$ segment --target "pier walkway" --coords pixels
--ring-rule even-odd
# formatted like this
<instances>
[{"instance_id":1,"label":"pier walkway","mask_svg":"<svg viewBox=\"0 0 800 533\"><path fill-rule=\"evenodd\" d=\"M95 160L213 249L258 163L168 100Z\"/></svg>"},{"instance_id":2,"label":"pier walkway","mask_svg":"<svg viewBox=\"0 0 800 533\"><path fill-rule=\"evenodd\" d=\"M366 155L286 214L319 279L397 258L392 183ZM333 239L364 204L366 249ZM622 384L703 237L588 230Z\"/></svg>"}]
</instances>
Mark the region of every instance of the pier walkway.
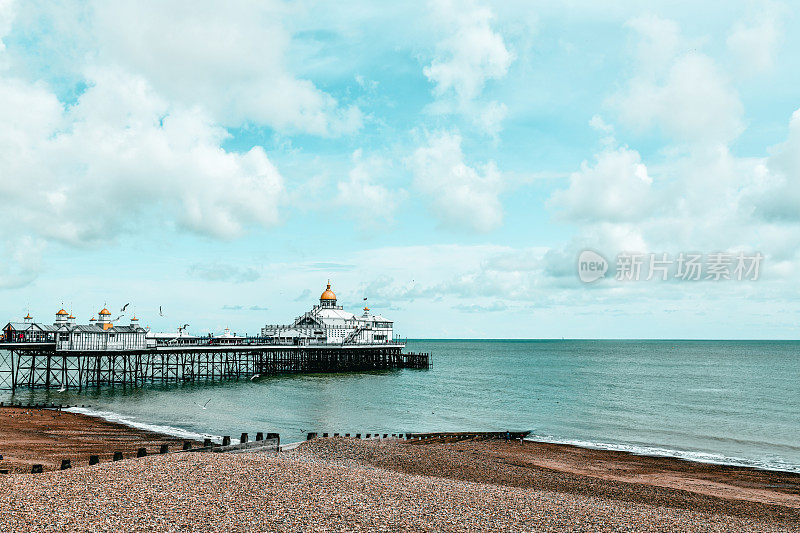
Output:
<instances>
[{"instance_id":1,"label":"pier walkway","mask_svg":"<svg viewBox=\"0 0 800 533\"><path fill-rule=\"evenodd\" d=\"M71 350L57 350L54 342L0 342L0 389L13 391L19 388L38 388L63 390L105 386L134 386L149 383L172 383L249 378L286 373L322 373L367 371L404 368L427 369L430 364L430 353L402 353L403 343L370 344L323 344L299 346L293 345L260 344L251 340L240 344L204 344L159 346L136 350L81 351Z\"/></svg>"}]
</instances>

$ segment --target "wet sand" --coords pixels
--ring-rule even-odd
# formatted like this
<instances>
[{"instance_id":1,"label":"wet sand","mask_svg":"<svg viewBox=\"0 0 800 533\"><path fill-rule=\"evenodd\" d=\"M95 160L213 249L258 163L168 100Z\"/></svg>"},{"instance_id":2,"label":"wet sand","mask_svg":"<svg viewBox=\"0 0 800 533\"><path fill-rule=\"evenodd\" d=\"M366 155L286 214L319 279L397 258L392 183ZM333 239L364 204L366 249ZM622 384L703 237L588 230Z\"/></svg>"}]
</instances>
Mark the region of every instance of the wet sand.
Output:
<instances>
[{"instance_id":1,"label":"wet sand","mask_svg":"<svg viewBox=\"0 0 800 533\"><path fill-rule=\"evenodd\" d=\"M800 475L706 464L541 443L499 441L417 444L393 440L371 441L329 437L304 443L292 451L278 454L169 454L38 474L0 475L0 531L58 531L115 530L126 531L365 530L424 530L651 531L800 531ZM25 451L24 461L44 463L47 456L59 460L78 446L87 458L91 450L135 449L145 444L166 442L168 438L83 416L65 413L18 414L12 418L0 411L0 449ZM25 445L15 442L14 435L23 435Z\"/></svg>"},{"instance_id":2,"label":"wet sand","mask_svg":"<svg viewBox=\"0 0 800 533\"><path fill-rule=\"evenodd\" d=\"M72 466L88 465L89 455L99 455L101 462L111 461L115 451L121 451L126 457L135 456L137 448L146 447L149 453L156 453L161 444L168 444L171 450L180 449L184 440L152 432L132 428L98 418L59 410L3 407L0 411L0 454L3 458L0 462L0 470L8 470L12 473L29 473L33 464L42 464L45 470L59 469L62 459L70 459Z\"/></svg>"}]
</instances>

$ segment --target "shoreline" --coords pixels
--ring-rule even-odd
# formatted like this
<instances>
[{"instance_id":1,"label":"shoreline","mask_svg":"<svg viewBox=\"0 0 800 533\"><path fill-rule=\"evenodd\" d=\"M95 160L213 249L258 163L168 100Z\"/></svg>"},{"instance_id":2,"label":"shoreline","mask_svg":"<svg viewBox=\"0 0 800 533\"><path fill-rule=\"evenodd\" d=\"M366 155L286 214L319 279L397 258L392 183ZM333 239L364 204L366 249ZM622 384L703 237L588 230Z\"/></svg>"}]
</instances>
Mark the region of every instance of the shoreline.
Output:
<instances>
[{"instance_id":1,"label":"shoreline","mask_svg":"<svg viewBox=\"0 0 800 533\"><path fill-rule=\"evenodd\" d=\"M756 460L724 456L710 452L699 452L642 445L585 441L547 436L534 435L525 437L524 441L541 444L551 444L570 448L627 454L634 457L650 458L657 459L662 458L694 464L736 468L760 472L780 474L800 474L800 466L791 465L785 468L765 464ZM136 421L116 412L95 410L92 406L75 406L64 406L61 412L81 415L93 419L98 419L108 423L153 435L161 435L170 441L181 442L185 441L200 442L205 438L210 438L215 442L220 443L222 436L211 433L201 433L175 427ZM293 440L282 435L285 444L299 445L304 439ZM34 406L13 407L6 404L3 409L41 409ZM231 435L232 442L239 442L235 435ZM2 428L0 428L0 444L2 441ZM50 407L40 407L45 410L54 410ZM2 408L0 410L0 420L2 420Z\"/></svg>"},{"instance_id":2,"label":"shoreline","mask_svg":"<svg viewBox=\"0 0 800 533\"><path fill-rule=\"evenodd\" d=\"M221 441L222 436L209 433L200 433L175 427L136 421L114 411L102 411L93 409L89 406L83 407L74 406L64 410L65 412L84 415L88 417L100 419L113 424L137 430L164 435L164 436L193 441L201 441L206 438L211 438L214 442Z\"/></svg>"},{"instance_id":3,"label":"shoreline","mask_svg":"<svg viewBox=\"0 0 800 533\"><path fill-rule=\"evenodd\" d=\"M703 452L666 448L656 446L584 441L573 439L536 435L524 437L526 441L547 444L554 444L601 451L622 452L641 457L668 458L694 463L751 469L768 472L800 474L800 465L790 465L784 468L764 463L758 460L726 456L711 452ZM128 427L164 434L169 436L191 440L200 440L209 437L216 442L220 440L222 436L209 433L201 433L174 427L135 421L113 411L98 411L89 406L85 407L74 406L64 411L84 414ZM282 435L283 442L297 444L305 441L301 438L297 440Z\"/></svg>"},{"instance_id":4,"label":"shoreline","mask_svg":"<svg viewBox=\"0 0 800 533\"><path fill-rule=\"evenodd\" d=\"M658 458L668 458L692 463L749 469L767 472L800 474L800 465L791 464L784 467L769 464L758 460L727 456L711 452L682 450L675 448L665 448L653 445L634 445L622 443L613 443L582 441L574 439L537 436L526 436L525 441L547 444L554 444L584 449L625 453L635 456Z\"/></svg>"},{"instance_id":5,"label":"shoreline","mask_svg":"<svg viewBox=\"0 0 800 533\"><path fill-rule=\"evenodd\" d=\"M42 464L45 471L60 469L62 459L69 459L73 467L88 465L90 455L98 455L101 463L111 461L115 452L122 452L125 458L134 456L139 448L146 448L148 453L156 453L162 444L167 444L171 450L180 449L186 440L193 441L193 447L200 443L195 439L188 439L132 427L81 413L49 408L3 407L0 411L0 455L4 456L0 462L0 470L9 470L9 474L30 474L33 464Z\"/></svg>"}]
</instances>

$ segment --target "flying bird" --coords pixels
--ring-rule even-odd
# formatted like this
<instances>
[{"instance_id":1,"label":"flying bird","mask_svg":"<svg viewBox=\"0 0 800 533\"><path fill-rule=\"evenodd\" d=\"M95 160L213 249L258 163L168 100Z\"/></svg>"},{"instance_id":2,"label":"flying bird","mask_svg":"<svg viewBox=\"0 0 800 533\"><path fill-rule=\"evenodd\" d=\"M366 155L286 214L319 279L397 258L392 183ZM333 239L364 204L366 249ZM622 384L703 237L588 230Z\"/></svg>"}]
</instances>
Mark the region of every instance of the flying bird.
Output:
<instances>
[{"instance_id":1,"label":"flying bird","mask_svg":"<svg viewBox=\"0 0 800 533\"><path fill-rule=\"evenodd\" d=\"M162 318L164 316L163 313L162 308L163 307L159 306L159 314Z\"/></svg>"},{"instance_id":2,"label":"flying bird","mask_svg":"<svg viewBox=\"0 0 800 533\"><path fill-rule=\"evenodd\" d=\"M121 308L121 312L124 313L126 309L130 304L131 303L127 303Z\"/></svg>"},{"instance_id":3,"label":"flying bird","mask_svg":"<svg viewBox=\"0 0 800 533\"><path fill-rule=\"evenodd\" d=\"M253 375L250 379L252 381L253 381L261 376L259 375L261 374L257 374Z\"/></svg>"},{"instance_id":4,"label":"flying bird","mask_svg":"<svg viewBox=\"0 0 800 533\"><path fill-rule=\"evenodd\" d=\"M184 324L182 328L183 329L185 329L189 327L189 324Z\"/></svg>"},{"instance_id":5,"label":"flying bird","mask_svg":"<svg viewBox=\"0 0 800 533\"><path fill-rule=\"evenodd\" d=\"M122 317L124 315L120 315L113 320L115 321L119 321Z\"/></svg>"},{"instance_id":6,"label":"flying bird","mask_svg":"<svg viewBox=\"0 0 800 533\"><path fill-rule=\"evenodd\" d=\"M367 301L367 297L364 297L363 300L366 301Z\"/></svg>"},{"instance_id":7,"label":"flying bird","mask_svg":"<svg viewBox=\"0 0 800 533\"><path fill-rule=\"evenodd\" d=\"M211 399L210 398L204 403L206 404L200 405L199 403L195 402L194 401L195 405L196 405L200 407L204 410L205 410L207 409L206 405L207 406Z\"/></svg>"}]
</instances>

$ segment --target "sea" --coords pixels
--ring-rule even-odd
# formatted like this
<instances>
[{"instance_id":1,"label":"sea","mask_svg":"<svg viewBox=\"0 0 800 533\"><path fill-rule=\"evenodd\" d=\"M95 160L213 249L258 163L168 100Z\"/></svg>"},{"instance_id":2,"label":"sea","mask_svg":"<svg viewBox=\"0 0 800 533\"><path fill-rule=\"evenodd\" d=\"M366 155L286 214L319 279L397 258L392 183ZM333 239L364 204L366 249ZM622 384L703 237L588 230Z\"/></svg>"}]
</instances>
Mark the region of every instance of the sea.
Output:
<instances>
[{"instance_id":1,"label":"sea","mask_svg":"<svg viewBox=\"0 0 800 533\"><path fill-rule=\"evenodd\" d=\"M432 353L432 368L425 370L406 369L356 373L281 375L222 382L91 389L86 391L18 391L14 396L0 391L0 400L87 405L76 410L133 426L194 438L230 435L235 439L243 432L279 432L283 443L304 440L308 432L385 433L479 430L483 431L528 430L533 440L724 464L800 472L800 341L578 340L408 340L407 350Z\"/></svg>"}]
</instances>

